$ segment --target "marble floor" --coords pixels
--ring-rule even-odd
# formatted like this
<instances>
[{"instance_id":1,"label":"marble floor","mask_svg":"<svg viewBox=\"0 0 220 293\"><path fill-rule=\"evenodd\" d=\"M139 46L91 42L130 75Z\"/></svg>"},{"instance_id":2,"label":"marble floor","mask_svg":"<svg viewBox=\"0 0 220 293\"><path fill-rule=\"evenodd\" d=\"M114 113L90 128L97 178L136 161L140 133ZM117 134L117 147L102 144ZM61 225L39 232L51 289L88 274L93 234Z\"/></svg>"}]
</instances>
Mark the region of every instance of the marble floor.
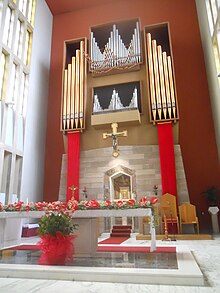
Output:
<instances>
[{"instance_id":1,"label":"marble floor","mask_svg":"<svg viewBox=\"0 0 220 293\"><path fill-rule=\"evenodd\" d=\"M76 293L120 293L137 293L160 292L186 292L195 293L200 292L204 293L215 292L220 292L220 265L219 261L220 257L220 235L215 235L213 240L187 241L166 242L166 245L175 245L177 248L181 246L187 246L193 254L204 276L205 280L204 286L182 286L139 284L132 284L132 277L130 282L126 284L119 283L97 282L66 281L33 279L4 278L0 278L0 292L5 293L23 293L42 292L49 293L62 291L63 293L67 292ZM143 245L143 241L137 241L133 239L131 245ZM157 245L165 246L165 242L157 241ZM129 246L129 243L125 244Z\"/></svg>"}]
</instances>

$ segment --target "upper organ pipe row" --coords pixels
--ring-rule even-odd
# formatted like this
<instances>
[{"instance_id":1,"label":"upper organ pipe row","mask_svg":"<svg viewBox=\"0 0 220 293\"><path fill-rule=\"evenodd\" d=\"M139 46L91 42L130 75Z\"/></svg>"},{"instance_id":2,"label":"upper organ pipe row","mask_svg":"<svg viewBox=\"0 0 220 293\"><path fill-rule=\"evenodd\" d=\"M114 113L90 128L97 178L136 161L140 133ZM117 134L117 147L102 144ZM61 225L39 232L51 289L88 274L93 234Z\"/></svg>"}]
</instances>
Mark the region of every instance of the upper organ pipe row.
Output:
<instances>
[{"instance_id":1,"label":"upper organ pipe row","mask_svg":"<svg viewBox=\"0 0 220 293\"><path fill-rule=\"evenodd\" d=\"M84 56L85 48L85 42L81 40L80 45L80 49L76 50L76 56L72 56L72 63L67 65L67 69L64 70L63 81L63 92L62 115L62 123L61 130L65 131L77 129L84 129L84 111L85 85L86 71L85 54Z\"/></svg>"},{"instance_id":2,"label":"upper organ pipe row","mask_svg":"<svg viewBox=\"0 0 220 293\"><path fill-rule=\"evenodd\" d=\"M113 25L113 29L110 34L108 41L103 50L100 49L98 43L97 43L93 32L90 33L90 57L91 61L90 66L91 71L103 71L107 70L111 68L123 67L140 63L141 61L141 54L140 33L139 24L140 23L136 22L136 27L134 28L134 32L131 40L129 46L126 47L123 41L115 24Z\"/></svg>"},{"instance_id":3,"label":"upper organ pipe row","mask_svg":"<svg viewBox=\"0 0 220 293\"><path fill-rule=\"evenodd\" d=\"M151 34L147 33L147 44L148 66L149 77L150 95L150 99L152 119L153 121L168 120L175 120L178 118L177 115L176 100L174 82L172 65L170 56L167 56L167 53L162 51L162 47L157 44L156 40L151 40Z\"/></svg>"}]
</instances>

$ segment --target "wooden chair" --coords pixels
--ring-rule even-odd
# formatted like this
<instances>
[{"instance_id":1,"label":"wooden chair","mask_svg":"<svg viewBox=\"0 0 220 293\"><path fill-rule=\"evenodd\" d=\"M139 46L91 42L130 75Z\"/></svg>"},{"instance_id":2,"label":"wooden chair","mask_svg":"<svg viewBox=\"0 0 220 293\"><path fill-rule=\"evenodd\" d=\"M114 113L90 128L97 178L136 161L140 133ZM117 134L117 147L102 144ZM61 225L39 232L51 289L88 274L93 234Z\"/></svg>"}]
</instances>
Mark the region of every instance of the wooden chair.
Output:
<instances>
[{"instance_id":1,"label":"wooden chair","mask_svg":"<svg viewBox=\"0 0 220 293\"><path fill-rule=\"evenodd\" d=\"M173 226L174 224L177 228L177 233L179 233L179 222L177 212L176 198L175 196L168 193L165 194L160 197L160 210L162 219L162 223L164 223L166 220L166 224L171 225L171 229L168 230L172 230L168 232L170 233L174 233L175 234L173 230Z\"/></svg>"},{"instance_id":2,"label":"wooden chair","mask_svg":"<svg viewBox=\"0 0 220 293\"><path fill-rule=\"evenodd\" d=\"M189 203L184 203L179 206L179 211L180 227L180 231L182 235L182 225L188 224L192 224L194 227L194 231L196 230L199 235L199 227L198 218L196 212L196 207L193 205Z\"/></svg>"}]
</instances>

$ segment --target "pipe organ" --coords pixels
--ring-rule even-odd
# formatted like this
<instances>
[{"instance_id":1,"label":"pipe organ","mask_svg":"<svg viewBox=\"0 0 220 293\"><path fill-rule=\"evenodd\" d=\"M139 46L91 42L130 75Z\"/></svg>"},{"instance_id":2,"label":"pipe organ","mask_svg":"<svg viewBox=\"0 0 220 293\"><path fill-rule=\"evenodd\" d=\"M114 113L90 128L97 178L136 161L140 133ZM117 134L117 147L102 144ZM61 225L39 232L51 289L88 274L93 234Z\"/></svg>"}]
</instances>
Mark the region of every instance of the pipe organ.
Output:
<instances>
[{"instance_id":1,"label":"pipe organ","mask_svg":"<svg viewBox=\"0 0 220 293\"><path fill-rule=\"evenodd\" d=\"M138 18L133 20L118 22L91 28L90 35L90 58L87 53L87 39L83 38L64 42L64 56L62 88L61 119L61 131L65 132L72 131L79 131L85 129L85 109L87 90L87 63L88 61L92 73L105 73L114 68L120 69L132 68L130 69L135 70L132 66L139 66L143 59L141 45L140 25ZM150 120L153 124L165 121L172 121L176 122L179 118L175 82L174 70L171 55L171 49L169 33L169 23L162 23L164 24L151 25L144 28L146 62L146 66L148 74L149 96L149 103ZM111 84L102 86L102 81L97 88L93 86L91 118L96 119L103 114L103 119L107 119L107 115L118 112L130 112L126 119L128 122L130 114L138 112L135 119L140 123L141 103L141 99L140 80L136 83L128 79L128 82L121 84ZM95 76L91 73L91 77Z\"/></svg>"},{"instance_id":2,"label":"pipe organ","mask_svg":"<svg viewBox=\"0 0 220 293\"><path fill-rule=\"evenodd\" d=\"M61 115L61 130L65 132L77 130L81 130L85 128L85 109L86 87L86 79L87 69L85 56L86 52L86 39L74 42L68 41L65 45L64 67L63 74L63 83Z\"/></svg>"},{"instance_id":3,"label":"pipe organ","mask_svg":"<svg viewBox=\"0 0 220 293\"><path fill-rule=\"evenodd\" d=\"M91 28L90 37L90 72L100 73L107 72L114 68L118 69L122 69L131 68L138 64L142 63L141 41L140 32L140 28L139 21L136 19L133 25L132 32L127 33L127 35L131 35L131 40L124 40L120 32L120 24L113 24L110 31L107 32L109 35L107 43L102 43L102 41L99 42L99 35L96 31L96 29Z\"/></svg>"},{"instance_id":4,"label":"pipe organ","mask_svg":"<svg viewBox=\"0 0 220 293\"><path fill-rule=\"evenodd\" d=\"M152 38L152 34L148 32L145 35L145 42L147 58L147 68L149 79L149 84L150 98L149 100L151 121L154 123L163 121L178 120L178 115L177 100L175 86L174 75L174 71L172 63L170 54L167 54L166 50L163 50L163 45L159 44L156 39Z\"/></svg>"}]
</instances>

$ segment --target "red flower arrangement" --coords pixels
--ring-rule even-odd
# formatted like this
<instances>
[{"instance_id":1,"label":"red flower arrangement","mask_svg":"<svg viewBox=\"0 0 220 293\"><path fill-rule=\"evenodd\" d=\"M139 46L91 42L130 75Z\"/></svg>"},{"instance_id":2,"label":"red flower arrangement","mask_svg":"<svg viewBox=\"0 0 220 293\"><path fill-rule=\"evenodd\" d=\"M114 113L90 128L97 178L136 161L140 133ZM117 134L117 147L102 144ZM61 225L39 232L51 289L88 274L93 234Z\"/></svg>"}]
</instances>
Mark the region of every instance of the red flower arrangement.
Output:
<instances>
[{"instance_id":1,"label":"red flower arrangement","mask_svg":"<svg viewBox=\"0 0 220 293\"><path fill-rule=\"evenodd\" d=\"M22 201L11 204L5 205L0 204L0 212L24 211L48 211L63 212L68 211L73 213L76 210L80 210L103 209L118 209L141 208L151 208L158 202L158 198L154 197L143 197L138 201L133 199L125 200L112 201L108 200L102 201L98 201L94 199L92 200L81 201L79 202L75 200L70 200L67 202L62 202L58 201L52 202L44 202L46 201L41 202L33 203L26 204Z\"/></svg>"},{"instance_id":2,"label":"red flower arrangement","mask_svg":"<svg viewBox=\"0 0 220 293\"><path fill-rule=\"evenodd\" d=\"M68 212L60 212L56 213L52 212L48 212L41 218L39 224L38 233L41 238L40 242L38 242L39 246L43 253L41 255L38 261L39 264L44 265L63 265L71 261L73 257L74 251L74 245L73 241L75 237L73 234L78 225L74 224L72 219Z\"/></svg>"},{"instance_id":3,"label":"red flower arrangement","mask_svg":"<svg viewBox=\"0 0 220 293\"><path fill-rule=\"evenodd\" d=\"M71 214L76 210L106 209L126 209L147 208L151 208L153 217L154 215L154 210L153 205L157 203L158 199L155 197L150 198L144 197L138 201L133 199L113 201L107 200L103 201L89 200L77 202L76 200L70 200L67 202L54 201L56 202L39 202L26 204L22 201L6 205L3 206L0 202L0 212L14 212L12 211L20 212L24 211L28 212L31 211L45 211L45 215L40 219L40 227L38 230L41 240L39 244L43 253L42 254L39 259L39 264L64 264L72 259L74 251L74 246L73 241L76 235L73 235L73 230L77 227L72 222Z\"/></svg>"}]
</instances>

